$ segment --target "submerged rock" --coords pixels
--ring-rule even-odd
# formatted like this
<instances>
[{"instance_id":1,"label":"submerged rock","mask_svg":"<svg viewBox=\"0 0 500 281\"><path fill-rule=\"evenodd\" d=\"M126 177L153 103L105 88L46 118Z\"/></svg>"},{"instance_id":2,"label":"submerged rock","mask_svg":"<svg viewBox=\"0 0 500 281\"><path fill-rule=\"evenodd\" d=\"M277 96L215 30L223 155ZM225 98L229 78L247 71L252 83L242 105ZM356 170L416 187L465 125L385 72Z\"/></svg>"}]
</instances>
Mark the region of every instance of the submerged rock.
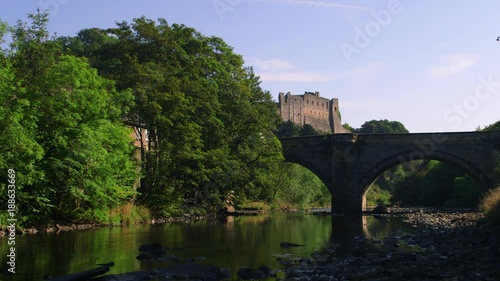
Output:
<instances>
[{"instance_id":1,"label":"submerged rock","mask_svg":"<svg viewBox=\"0 0 500 281\"><path fill-rule=\"evenodd\" d=\"M245 280L255 280L267 278L268 275L263 271L260 269L240 268L237 273L237 276L242 279Z\"/></svg>"},{"instance_id":2,"label":"submerged rock","mask_svg":"<svg viewBox=\"0 0 500 281\"><path fill-rule=\"evenodd\" d=\"M298 247L303 246L305 245L298 244L287 242L281 242L280 245L281 248L285 248Z\"/></svg>"},{"instance_id":3,"label":"submerged rock","mask_svg":"<svg viewBox=\"0 0 500 281\"><path fill-rule=\"evenodd\" d=\"M148 244L142 245L139 247L139 251L142 252L152 252L156 250L163 250L163 246L159 243L154 243L152 244Z\"/></svg>"}]
</instances>

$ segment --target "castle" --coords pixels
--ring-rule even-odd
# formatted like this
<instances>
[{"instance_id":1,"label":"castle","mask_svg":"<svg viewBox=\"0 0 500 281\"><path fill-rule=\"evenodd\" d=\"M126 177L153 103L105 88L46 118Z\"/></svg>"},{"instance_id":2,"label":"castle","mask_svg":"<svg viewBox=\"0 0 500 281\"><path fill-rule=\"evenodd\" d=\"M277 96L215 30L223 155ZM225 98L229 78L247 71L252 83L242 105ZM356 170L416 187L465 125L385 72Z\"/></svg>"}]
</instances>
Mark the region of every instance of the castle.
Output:
<instances>
[{"instance_id":1,"label":"castle","mask_svg":"<svg viewBox=\"0 0 500 281\"><path fill-rule=\"evenodd\" d=\"M341 124L341 119L339 110L338 99L334 98L330 100L326 98L320 97L319 92L306 92L302 95L291 95L289 91L286 95L280 91L278 99L278 104L279 112L283 120L289 120L298 125L303 126L304 124L308 124L312 126L317 130L325 132L340 133L348 133L349 131L343 128Z\"/></svg>"}]
</instances>

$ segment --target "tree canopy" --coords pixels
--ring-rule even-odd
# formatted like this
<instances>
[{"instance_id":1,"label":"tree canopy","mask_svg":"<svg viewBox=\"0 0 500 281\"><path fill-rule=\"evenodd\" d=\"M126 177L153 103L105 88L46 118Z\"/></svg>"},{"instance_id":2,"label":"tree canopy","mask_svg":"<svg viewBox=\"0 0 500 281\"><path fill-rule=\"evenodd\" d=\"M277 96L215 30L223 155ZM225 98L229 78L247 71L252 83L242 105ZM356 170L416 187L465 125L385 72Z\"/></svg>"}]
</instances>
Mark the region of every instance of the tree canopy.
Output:
<instances>
[{"instance_id":1,"label":"tree canopy","mask_svg":"<svg viewBox=\"0 0 500 281\"><path fill-rule=\"evenodd\" d=\"M260 81L251 68L244 67L243 58L237 54L220 38L204 36L192 28L177 24L170 25L163 19L155 21L141 17L130 22L119 22L115 28L81 30L76 37L59 38L68 54L86 57L103 77L115 80L117 89L123 91L130 89L134 95L135 103L126 117L126 123L140 130L146 130L148 135L147 145L141 148L143 173L144 177L139 190L139 201L146 203L159 212L176 212L164 206L180 206L185 205L213 209L222 208L229 193L236 193L235 199L264 197L271 184L268 174L281 158L280 144L272 132L277 123L278 117L270 94L260 88Z\"/></svg>"},{"instance_id":2,"label":"tree canopy","mask_svg":"<svg viewBox=\"0 0 500 281\"><path fill-rule=\"evenodd\" d=\"M403 124L397 121L390 121L386 119L382 120L373 120L365 122L359 129L355 129L357 133L366 134L373 134L375 133L386 134L409 133L409 131L405 128Z\"/></svg>"},{"instance_id":3,"label":"tree canopy","mask_svg":"<svg viewBox=\"0 0 500 281\"><path fill-rule=\"evenodd\" d=\"M85 59L63 54L62 45L49 38L46 26L49 14L40 13L30 16L31 25L20 22L10 29L13 39L10 52L2 52L0 73L1 133L0 150L4 152L0 165L2 170L15 169L18 176L16 197L19 215L27 223L36 218L38 224L54 219L80 221L95 221L102 218L102 213L118 206L136 195L132 185L137 176L136 169L131 153L129 130L122 126L122 120L133 100L130 91L116 91L113 82L98 75L97 71L89 66ZM2 184L6 174L2 172Z\"/></svg>"}]
</instances>

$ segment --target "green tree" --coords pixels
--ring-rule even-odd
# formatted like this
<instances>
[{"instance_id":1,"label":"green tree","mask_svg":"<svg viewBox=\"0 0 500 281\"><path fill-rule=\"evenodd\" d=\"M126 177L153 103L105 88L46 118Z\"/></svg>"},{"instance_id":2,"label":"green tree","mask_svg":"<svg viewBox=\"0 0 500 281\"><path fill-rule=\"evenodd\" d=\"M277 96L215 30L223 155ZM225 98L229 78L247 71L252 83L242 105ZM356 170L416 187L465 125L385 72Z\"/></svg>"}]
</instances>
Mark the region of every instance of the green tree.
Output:
<instances>
[{"instance_id":1,"label":"green tree","mask_svg":"<svg viewBox=\"0 0 500 281\"><path fill-rule=\"evenodd\" d=\"M281 123L277 128L276 134L279 138L284 137L296 137L300 136L300 127L296 125L296 124L289 120L286 121Z\"/></svg>"},{"instance_id":2,"label":"green tree","mask_svg":"<svg viewBox=\"0 0 500 281\"><path fill-rule=\"evenodd\" d=\"M365 122L360 128L356 130L357 133L366 134L373 134L375 133L386 134L409 133L409 131L405 128L403 124L397 121L390 121L386 119L382 120L373 120Z\"/></svg>"},{"instance_id":3,"label":"green tree","mask_svg":"<svg viewBox=\"0 0 500 281\"><path fill-rule=\"evenodd\" d=\"M486 128L480 129L480 128L477 130L484 131L496 131L500 130L500 120L496 122L487 126L484 127ZM496 178L500 178L500 152L497 152L497 163L495 171L495 174Z\"/></svg>"},{"instance_id":4,"label":"green tree","mask_svg":"<svg viewBox=\"0 0 500 281\"><path fill-rule=\"evenodd\" d=\"M140 200L151 207L156 215L167 215L177 211L179 207L204 209L212 212L222 208L229 193L242 200L246 198L268 198L268 191L273 181L269 175L281 156L280 146L275 136L271 133L277 124L278 118L271 95L260 88L260 81L251 68L245 68L243 58L237 54L220 38L204 36L192 28L176 24L170 25L163 19L155 21L141 17L130 22L120 22L116 28L83 31L75 38L65 38L64 42L66 51L78 55L89 56L89 60L103 76L115 80L118 90L131 89L136 101L127 117L128 124L148 132L147 144L141 150L144 177L140 189ZM89 36L95 39L86 40Z\"/></svg>"},{"instance_id":5,"label":"green tree","mask_svg":"<svg viewBox=\"0 0 500 281\"><path fill-rule=\"evenodd\" d=\"M39 13L28 17L33 21L30 25L20 22L12 30L13 35L12 52L4 60L2 71L2 86L7 90L1 92L3 108L15 113L6 119L6 126L2 126L2 137L13 138L2 143L13 157L7 157L2 166L20 170L20 180L18 196L19 211L27 224L48 222L52 220L91 221L108 221L110 210L131 199L134 195L133 183L136 177L136 168L132 158L129 131L123 126L122 117L126 112L132 99L131 92L116 92L113 82L99 77L96 70L91 68L84 59L62 54L61 45L49 37L46 27L48 20L48 13ZM24 164L15 161L16 155L21 155Z\"/></svg>"},{"instance_id":6,"label":"green tree","mask_svg":"<svg viewBox=\"0 0 500 281\"><path fill-rule=\"evenodd\" d=\"M0 158L0 192L6 195L7 169L13 169L16 173L16 198L18 208L23 204L41 203L45 205L44 198L36 198L24 189L25 187L31 185L41 178L43 178L43 173L36 164L42 158L44 150L35 139L36 121L31 115L30 105L30 101L25 98L26 91L19 83L16 78L9 59L2 54L0 58L0 121L0 150L3 154ZM0 202L7 199L3 195Z\"/></svg>"},{"instance_id":7,"label":"green tree","mask_svg":"<svg viewBox=\"0 0 500 281\"><path fill-rule=\"evenodd\" d=\"M274 194L274 202L278 207L295 208L299 208L301 209L313 207L324 207L330 205L331 201L331 195L324 183L313 173L304 167L294 163L283 162L275 173L280 175L280 183L275 185Z\"/></svg>"},{"instance_id":8,"label":"green tree","mask_svg":"<svg viewBox=\"0 0 500 281\"><path fill-rule=\"evenodd\" d=\"M484 127L483 129L478 128L479 131L495 131L500 130L500 121L498 121L494 123Z\"/></svg>"},{"instance_id":9,"label":"green tree","mask_svg":"<svg viewBox=\"0 0 500 281\"><path fill-rule=\"evenodd\" d=\"M345 127L343 128L351 132L352 133L356 133L356 129L351 126L347 123L345 123L341 126Z\"/></svg>"},{"instance_id":10,"label":"green tree","mask_svg":"<svg viewBox=\"0 0 500 281\"><path fill-rule=\"evenodd\" d=\"M296 124L289 120L282 122L278 125L278 126L275 132L276 136L280 138L283 137L289 137L310 136L314 136L323 134L323 133L315 129L312 125L308 124L304 124L303 126L296 125Z\"/></svg>"},{"instance_id":11,"label":"green tree","mask_svg":"<svg viewBox=\"0 0 500 281\"><path fill-rule=\"evenodd\" d=\"M322 134L318 131L314 129L314 127L309 124L304 124L300 129L300 136L311 136L320 135Z\"/></svg>"}]
</instances>

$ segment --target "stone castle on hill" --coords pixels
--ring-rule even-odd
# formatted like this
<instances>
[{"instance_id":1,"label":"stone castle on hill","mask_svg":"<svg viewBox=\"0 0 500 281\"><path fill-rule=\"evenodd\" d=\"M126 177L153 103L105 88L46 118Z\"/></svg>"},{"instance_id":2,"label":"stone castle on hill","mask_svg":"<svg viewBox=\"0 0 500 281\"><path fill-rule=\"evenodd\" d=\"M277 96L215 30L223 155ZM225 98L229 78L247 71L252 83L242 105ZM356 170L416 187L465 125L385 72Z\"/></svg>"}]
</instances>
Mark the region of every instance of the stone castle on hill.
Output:
<instances>
[{"instance_id":1,"label":"stone castle on hill","mask_svg":"<svg viewBox=\"0 0 500 281\"><path fill-rule=\"evenodd\" d=\"M289 92L285 94L280 91L278 99L278 104L279 112L283 120L287 121L289 120L302 127L305 124L309 124L317 130L325 132L340 133L347 133L350 132L342 127L341 122L338 99L335 98L331 99L320 97L319 92L306 92L302 95L291 95Z\"/></svg>"}]
</instances>

